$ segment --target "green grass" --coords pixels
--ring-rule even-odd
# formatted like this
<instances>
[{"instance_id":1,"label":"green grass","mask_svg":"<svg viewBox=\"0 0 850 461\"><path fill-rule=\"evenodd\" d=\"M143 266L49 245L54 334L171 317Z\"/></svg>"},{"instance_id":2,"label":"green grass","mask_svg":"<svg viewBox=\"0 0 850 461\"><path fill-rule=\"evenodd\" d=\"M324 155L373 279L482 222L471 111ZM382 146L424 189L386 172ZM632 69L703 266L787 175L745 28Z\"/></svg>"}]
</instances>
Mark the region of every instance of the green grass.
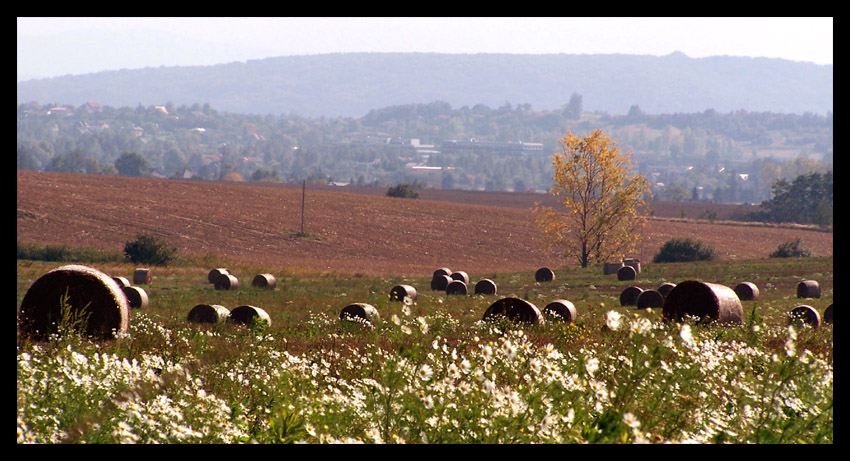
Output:
<instances>
[{"instance_id":1,"label":"green grass","mask_svg":"<svg viewBox=\"0 0 850 461\"><path fill-rule=\"evenodd\" d=\"M833 443L833 326L788 328L787 312L796 305L809 304L821 313L833 300L833 258L646 264L636 281L620 282L600 269L557 270L554 283L535 283L534 272L470 274L471 284L484 277L497 283L498 296L451 296L430 290L430 277L365 277L235 264L210 256L153 270L154 284L145 287L150 299L147 309L132 311L130 336L111 341L93 341L70 333L38 344L17 338L17 408L18 442L313 443L580 443L689 442L712 443ZM659 312L619 306L619 293L630 284L652 289L666 281L677 283L691 278L731 286L747 280L759 286L760 298L742 303L746 321L740 326L664 323ZM556 298L573 301L579 315L575 324L549 323L540 326L480 321L485 309L494 301L507 295L527 299L540 308ZM247 303L269 312L272 325L253 329L232 325L193 325L184 321L189 310L198 303L221 304L231 309ZM62 263L18 260L18 307L29 286L41 275ZM340 309L353 302L371 303L381 313L375 324L339 320ZM241 281L237 291L217 291L205 280L211 267L228 267ZM796 300L796 284L803 279L818 280L823 294L819 299ZM403 283L416 287L419 296L410 305L389 299L390 288ZM112 262L91 264L111 276L132 274L133 265ZM274 292L249 286L254 275L269 272L278 278Z\"/></svg>"},{"instance_id":2,"label":"green grass","mask_svg":"<svg viewBox=\"0 0 850 461\"><path fill-rule=\"evenodd\" d=\"M93 263L116 262L123 262L125 258L123 253L119 251L107 250L90 247L70 247L66 245L48 245L17 241L17 260L27 260L57 262L80 262Z\"/></svg>"}]
</instances>

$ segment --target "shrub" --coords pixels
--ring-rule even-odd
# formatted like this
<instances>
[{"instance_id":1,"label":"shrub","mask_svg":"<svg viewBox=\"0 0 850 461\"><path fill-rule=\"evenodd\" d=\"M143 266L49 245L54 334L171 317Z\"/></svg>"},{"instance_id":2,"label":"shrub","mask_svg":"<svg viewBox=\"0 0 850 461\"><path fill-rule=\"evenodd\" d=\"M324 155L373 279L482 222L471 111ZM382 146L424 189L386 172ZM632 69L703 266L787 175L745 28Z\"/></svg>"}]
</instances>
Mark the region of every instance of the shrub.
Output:
<instances>
[{"instance_id":1,"label":"shrub","mask_svg":"<svg viewBox=\"0 0 850 461\"><path fill-rule=\"evenodd\" d=\"M770 258L806 257L811 257L812 253L811 250L801 245L801 238L787 241L781 244L777 249L777 250L770 254Z\"/></svg>"},{"instance_id":2,"label":"shrub","mask_svg":"<svg viewBox=\"0 0 850 461\"><path fill-rule=\"evenodd\" d=\"M717 258L717 254L715 249L700 242L689 238L679 239L675 238L667 241L653 258L653 262L657 263L662 262L678 262L701 261L709 261Z\"/></svg>"},{"instance_id":3,"label":"shrub","mask_svg":"<svg viewBox=\"0 0 850 461\"><path fill-rule=\"evenodd\" d=\"M403 183L389 188L386 195L390 197L413 198L419 198L419 194L411 185L406 183Z\"/></svg>"},{"instance_id":4,"label":"shrub","mask_svg":"<svg viewBox=\"0 0 850 461\"><path fill-rule=\"evenodd\" d=\"M131 262L137 263L167 266L173 260L177 251L176 247L172 246L162 239L153 235L139 234L135 241L129 241L125 243L124 252L126 256Z\"/></svg>"}]
</instances>

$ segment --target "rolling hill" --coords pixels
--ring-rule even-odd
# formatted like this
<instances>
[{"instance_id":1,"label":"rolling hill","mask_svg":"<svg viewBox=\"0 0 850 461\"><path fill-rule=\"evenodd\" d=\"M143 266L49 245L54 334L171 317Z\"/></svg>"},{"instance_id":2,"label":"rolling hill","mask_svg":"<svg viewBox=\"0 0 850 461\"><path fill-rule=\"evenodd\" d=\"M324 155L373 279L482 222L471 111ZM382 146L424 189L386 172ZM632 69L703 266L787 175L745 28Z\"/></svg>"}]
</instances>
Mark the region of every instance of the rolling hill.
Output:
<instances>
[{"instance_id":1,"label":"rolling hill","mask_svg":"<svg viewBox=\"0 0 850 461\"><path fill-rule=\"evenodd\" d=\"M209 66L176 66L110 71L17 82L17 101L80 105L90 101L119 108L171 103L177 106L208 103L220 111L254 114L295 114L311 117L361 117L377 107L444 101L455 107L482 105L496 108L507 104L530 104L535 110L561 110L574 93L582 96L584 110L624 114L635 104L648 113L696 113L711 109L724 113L738 110L822 114L833 111L833 66L774 59L720 56L696 59L677 52L663 57L619 54L595 55L436 54L432 53L348 53L277 57Z\"/></svg>"}]
</instances>

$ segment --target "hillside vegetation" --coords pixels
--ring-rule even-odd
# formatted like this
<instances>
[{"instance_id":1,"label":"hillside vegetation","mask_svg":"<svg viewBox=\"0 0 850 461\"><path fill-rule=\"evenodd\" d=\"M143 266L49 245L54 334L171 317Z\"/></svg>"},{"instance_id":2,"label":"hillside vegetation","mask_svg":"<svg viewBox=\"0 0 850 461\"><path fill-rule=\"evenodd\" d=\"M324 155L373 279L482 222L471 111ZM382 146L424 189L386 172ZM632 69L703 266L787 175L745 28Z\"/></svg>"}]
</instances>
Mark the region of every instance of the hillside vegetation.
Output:
<instances>
[{"instance_id":1,"label":"hillside vegetation","mask_svg":"<svg viewBox=\"0 0 850 461\"><path fill-rule=\"evenodd\" d=\"M219 110L247 114L280 114L293 113L309 117L362 117L374 108L445 101L455 107L482 105L497 107L509 102L549 111L561 108L575 92L584 96L585 109L623 115L635 104L652 113L692 113L712 109L723 113L740 110L824 114L833 111L833 67L778 59L731 57L726 56L695 59L678 52L666 56L545 54L539 55L398 53L341 53L320 55L278 57L210 66L166 67L111 71L22 82L17 83L17 102L55 102L77 106L93 100L112 107L160 104L170 101L177 105L208 102Z\"/></svg>"},{"instance_id":2,"label":"hillside vegetation","mask_svg":"<svg viewBox=\"0 0 850 461\"><path fill-rule=\"evenodd\" d=\"M17 106L17 168L30 170L223 180L346 183L387 187L407 181L444 189L503 191L547 190L552 182L551 154L559 149L558 141L569 131L578 134L600 129L617 142L621 151L632 152L636 170L651 181L654 196L657 200L726 203L758 203L768 199L775 181L832 169L833 152L833 116L746 112L722 113L712 110L689 114L649 115L636 106L625 117L582 111L582 95L574 94L563 109L537 112L528 105L504 105L494 109L484 105L455 108L444 101L373 109L363 118L307 118L295 115L244 115L221 112L207 104L115 107L89 103L80 106L28 103Z\"/></svg>"}]
</instances>

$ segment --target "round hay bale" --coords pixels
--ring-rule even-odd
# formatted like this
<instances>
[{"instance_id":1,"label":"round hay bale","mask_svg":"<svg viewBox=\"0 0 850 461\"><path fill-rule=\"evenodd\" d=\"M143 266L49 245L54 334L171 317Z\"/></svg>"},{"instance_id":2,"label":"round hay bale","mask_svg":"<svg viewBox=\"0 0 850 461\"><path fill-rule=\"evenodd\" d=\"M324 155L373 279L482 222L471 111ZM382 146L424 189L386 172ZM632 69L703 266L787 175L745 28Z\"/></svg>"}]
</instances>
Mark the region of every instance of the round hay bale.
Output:
<instances>
[{"instance_id":1,"label":"round hay bale","mask_svg":"<svg viewBox=\"0 0 850 461\"><path fill-rule=\"evenodd\" d=\"M550 282L555 279L555 275L553 271L548 268L544 267L537 270L535 274L535 282Z\"/></svg>"},{"instance_id":2,"label":"round hay bale","mask_svg":"<svg viewBox=\"0 0 850 461\"><path fill-rule=\"evenodd\" d=\"M626 266L632 267L638 274L641 272L640 261L639 259L629 258L623 260L623 264Z\"/></svg>"},{"instance_id":3,"label":"round hay bale","mask_svg":"<svg viewBox=\"0 0 850 461\"><path fill-rule=\"evenodd\" d=\"M735 286L734 290L741 301L756 300L759 295L759 290L757 286L753 283L749 282L742 282Z\"/></svg>"},{"instance_id":4,"label":"round hay bale","mask_svg":"<svg viewBox=\"0 0 850 461\"><path fill-rule=\"evenodd\" d=\"M264 321L267 325L271 326L271 321L267 312L261 308L249 305L243 305L237 307L230 312L229 320L235 323L244 325L253 326L256 317L260 321Z\"/></svg>"},{"instance_id":5,"label":"round hay bale","mask_svg":"<svg viewBox=\"0 0 850 461\"><path fill-rule=\"evenodd\" d=\"M605 262L603 266L603 274L605 275L616 274L618 270L624 266L624 262L617 262L613 263L609 262Z\"/></svg>"},{"instance_id":6,"label":"round hay bale","mask_svg":"<svg viewBox=\"0 0 850 461\"><path fill-rule=\"evenodd\" d=\"M214 284L217 279L223 275L231 274L227 268L216 268L211 270L208 274L208 283Z\"/></svg>"},{"instance_id":7,"label":"round hay bale","mask_svg":"<svg viewBox=\"0 0 850 461\"><path fill-rule=\"evenodd\" d=\"M503 316L514 322L541 324L544 322L542 314L536 306L528 301L517 298L509 297L498 300L488 307L483 316L483 320L487 320Z\"/></svg>"},{"instance_id":8,"label":"round hay bale","mask_svg":"<svg viewBox=\"0 0 850 461\"><path fill-rule=\"evenodd\" d=\"M441 275L449 276L450 277L452 273L451 269L444 267L438 269L434 271L433 276L434 277Z\"/></svg>"},{"instance_id":9,"label":"round hay bale","mask_svg":"<svg viewBox=\"0 0 850 461\"><path fill-rule=\"evenodd\" d=\"M826 324L832 324L833 322L833 304L830 304L825 310L823 316L823 322Z\"/></svg>"},{"instance_id":10,"label":"round hay bale","mask_svg":"<svg viewBox=\"0 0 850 461\"><path fill-rule=\"evenodd\" d=\"M635 280L637 272L633 267L629 266L622 266L617 272L617 277L619 281L630 280Z\"/></svg>"},{"instance_id":11,"label":"round hay bale","mask_svg":"<svg viewBox=\"0 0 850 461\"><path fill-rule=\"evenodd\" d=\"M805 280L800 282L797 286L797 298L820 298L821 294L818 282L813 280Z\"/></svg>"},{"instance_id":12,"label":"round hay bale","mask_svg":"<svg viewBox=\"0 0 850 461\"><path fill-rule=\"evenodd\" d=\"M431 289L437 291L445 291L448 284L454 280L448 275L439 274L433 276L431 283Z\"/></svg>"},{"instance_id":13,"label":"round hay bale","mask_svg":"<svg viewBox=\"0 0 850 461\"><path fill-rule=\"evenodd\" d=\"M567 300L557 299L544 306L543 312L547 319L561 321L569 323L575 322L577 315L576 309L573 303Z\"/></svg>"},{"instance_id":14,"label":"round hay bale","mask_svg":"<svg viewBox=\"0 0 850 461\"><path fill-rule=\"evenodd\" d=\"M635 286L631 286L624 289L621 293L619 298L621 306L625 306L636 305L637 298L644 290L640 288Z\"/></svg>"},{"instance_id":15,"label":"round hay bale","mask_svg":"<svg viewBox=\"0 0 850 461\"><path fill-rule=\"evenodd\" d=\"M362 319L374 324L376 322L380 320L380 315L375 307L366 303L353 303L343 308L339 315L341 320L356 318Z\"/></svg>"},{"instance_id":16,"label":"round hay bale","mask_svg":"<svg viewBox=\"0 0 850 461\"><path fill-rule=\"evenodd\" d=\"M469 278L468 274L464 271L456 271L452 273L450 277L454 280L462 281L463 283L468 285L469 283Z\"/></svg>"},{"instance_id":17,"label":"round hay bale","mask_svg":"<svg viewBox=\"0 0 850 461\"><path fill-rule=\"evenodd\" d=\"M488 279L482 279L477 282L474 288L474 294L496 295L497 291L497 286L492 280Z\"/></svg>"},{"instance_id":18,"label":"round hay bale","mask_svg":"<svg viewBox=\"0 0 850 461\"><path fill-rule=\"evenodd\" d=\"M415 288L410 285L397 285L391 289L390 294L390 299L396 301L403 301L405 297L409 297L411 300L415 300L417 296L417 292Z\"/></svg>"},{"instance_id":19,"label":"round hay bale","mask_svg":"<svg viewBox=\"0 0 850 461\"><path fill-rule=\"evenodd\" d=\"M456 294L459 295L466 295L468 292L468 288L466 283L460 280L452 280L446 287L446 293L450 295Z\"/></svg>"},{"instance_id":20,"label":"round hay bale","mask_svg":"<svg viewBox=\"0 0 850 461\"><path fill-rule=\"evenodd\" d=\"M120 277L113 277L113 280L122 288L132 286L128 278L122 277L118 276Z\"/></svg>"},{"instance_id":21,"label":"round hay bale","mask_svg":"<svg viewBox=\"0 0 850 461\"><path fill-rule=\"evenodd\" d=\"M260 274L255 276L252 282L253 287L263 288L267 289L274 290L276 285L276 279L273 275L268 273Z\"/></svg>"},{"instance_id":22,"label":"round hay bale","mask_svg":"<svg viewBox=\"0 0 850 461\"><path fill-rule=\"evenodd\" d=\"M681 321L685 315L694 316L701 319L707 317L720 323L742 324L743 318L743 311L740 300L737 295L731 288L718 284L689 280L678 284L673 288L665 299L663 306L663 316L665 320Z\"/></svg>"},{"instance_id":23,"label":"round hay bale","mask_svg":"<svg viewBox=\"0 0 850 461\"><path fill-rule=\"evenodd\" d=\"M639 294L635 302L637 309L656 308L663 307L665 297L657 291L653 290L645 290Z\"/></svg>"},{"instance_id":24,"label":"round hay bale","mask_svg":"<svg viewBox=\"0 0 850 461\"><path fill-rule=\"evenodd\" d=\"M128 287L123 287L123 292L127 298L128 302L130 308L144 308L148 306L148 296L144 289L134 286Z\"/></svg>"},{"instance_id":25,"label":"round hay bale","mask_svg":"<svg viewBox=\"0 0 850 461\"><path fill-rule=\"evenodd\" d=\"M18 319L21 335L38 339L42 339L53 333L58 332L58 326L63 321L62 300L66 295L67 314L66 321L80 320L79 327L85 326L85 334L93 337L113 338L118 334L127 334L129 330L129 307L127 299L118 283L106 274L91 267L79 265L68 265L57 268L39 277L28 290L21 303Z\"/></svg>"},{"instance_id":26,"label":"round hay bale","mask_svg":"<svg viewBox=\"0 0 850 461\"><path fill-rule=\"evenodd\" d=\"M215 280L214 285L214 289L219 290L233 290L238 289L239 283L238 279L234 276L230 274L224 274Z\"/></svg>"},{"instance_id":27,"label":"round hay bale","mask_svg":"<svg viewBox=\"0 0 850 461\"><path fill-rule=\"evenodd\" d=\"M187 321L195 323L225 323L230 316L230 310L221 305L198 304L190 310L187 317Z\"/></svg>"},{"instance_id":28,"label":"round hay bale","mask_svg":"<svg viewBox=\"0 0 850 461\"><path fill-rule=\"evenodd\" d=\"M665 282L660 285L656 290L657 291L664 297L666 298L666 297L671 290L675 287L675 284L669 282Z\"/></svg>"},{"instance_id":29,"label":"round hay bale","mask_svg":"<svg viewBox=\"0 0 850 461\"><path fill-rule=\"evenodd\" d=\"M789 321L793 323L797 321L810 325L814 328L818 328L821 323L821 319L817 310L810 306L806 305L799 305L793 309L789 314Z\"/></svg>"},{"instance_id":30,"label":"round hay bale","mask_svg":"<svg viewBox=\"0 0 850 461\"><path fill-rule=\"evenodd\" d=\"M134 271L133 284L135 285L152 284L152 275L150 269L143 268L139 268Z\"/></svg>"}]
</instances>

